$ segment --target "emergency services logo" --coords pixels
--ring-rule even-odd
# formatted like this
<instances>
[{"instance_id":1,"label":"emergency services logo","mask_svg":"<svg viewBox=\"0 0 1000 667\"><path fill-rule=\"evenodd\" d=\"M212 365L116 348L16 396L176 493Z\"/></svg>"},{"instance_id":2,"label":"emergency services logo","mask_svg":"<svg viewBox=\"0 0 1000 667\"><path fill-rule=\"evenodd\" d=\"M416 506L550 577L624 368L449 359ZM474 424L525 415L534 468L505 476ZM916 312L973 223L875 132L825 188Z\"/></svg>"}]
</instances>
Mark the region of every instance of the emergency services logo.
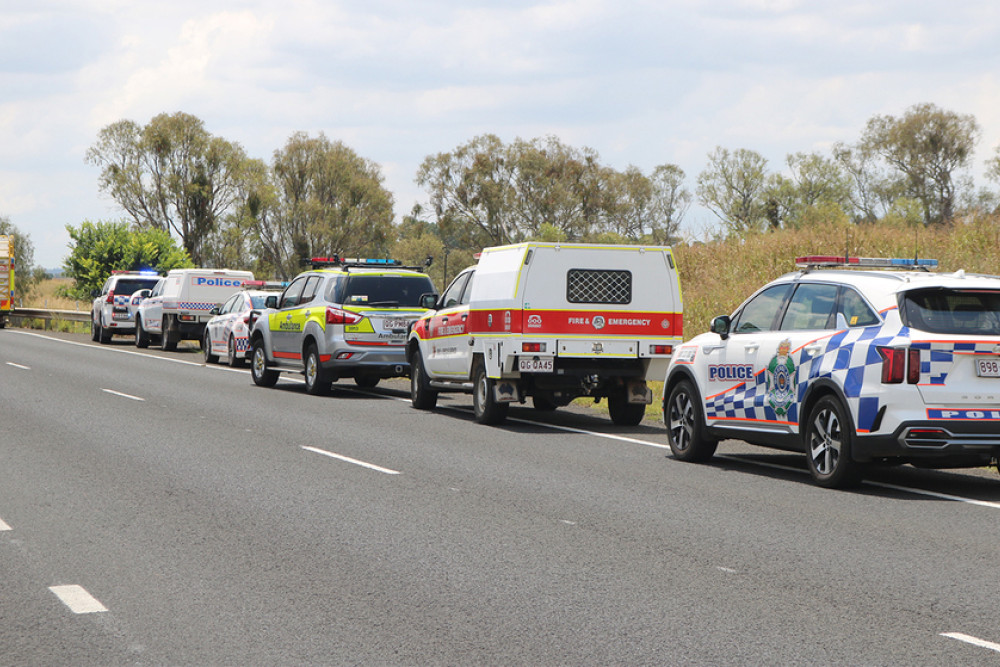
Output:
<instances>
[{"instance_id":1,"label":"emergency services logo","mask_svg":"<svg viewBox=\"0 0 1000 667\"><path fill-rule=\"evenodd\" d=\"M769 363L766 373L767 399L769 404L778 416L783 416L787 414L788 408L794 399L795 381L795 366L789 354L791 343L789 338L779 344L776 354Z\"/></svg>"},{"instance_id":2,"label":"emergency services logo","mask_svg":"<svg viewBox=\"0 0 1000 667\"><path fill-rule=\"evenodd\" d=\"M540 328L542 325L542 317L537 314L533 314L528 317L527 324L528 328Z\"/></svg>"},{"instance_id":3,"label":"emergency services logo","mask_svg":"<svg viewBox=\"0 0 1000 667\"><path fill-rule=\"evenodd\" d=\"M604 328L606 322L603 316L598 315L592 318L592 324L595 329L599 330Z\"/></svg>"}]
</instances>

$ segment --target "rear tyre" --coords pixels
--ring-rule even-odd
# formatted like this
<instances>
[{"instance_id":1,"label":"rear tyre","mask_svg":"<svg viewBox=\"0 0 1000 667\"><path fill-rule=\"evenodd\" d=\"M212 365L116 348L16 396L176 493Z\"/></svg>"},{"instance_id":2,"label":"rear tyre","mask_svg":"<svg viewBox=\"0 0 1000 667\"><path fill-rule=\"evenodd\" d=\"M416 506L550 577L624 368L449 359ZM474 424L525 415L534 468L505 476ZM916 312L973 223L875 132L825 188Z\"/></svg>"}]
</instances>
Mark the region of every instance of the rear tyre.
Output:
<instances>
[{"instance_id":1,"label":"rear tyre","mask_svg":"<svg viewBox=\"0 0 1000 667\"><path fill-rule=\"evenodd\" d=\"M381 377L374 375L362 375L358 376L355 376L354 380L355 384L359 387L368 389L373 388L379 384Z\"/></svg>"},{"instance_id":2,"label":"rear tyre","mask_svg":"<svg viewBox=\"0 0 1000 667\"><path fill-rule=\"evenodd\" d=\"M304 375L307 394L316 395L324 395L330 392L332 382L327 372L322 369L317 349L315 345L311 345L306 349L305 360Z\"/></svg>"},{"instance_id":3,"label":"rear tyre","mask_svg":"<svg viewBox=\"0 0 1000 667\"><path fill-rule=\"evenodd\" d=\"M495 380L487 377L485 366L480 363L476 368L473 397L474 417L478 423L486 425L495 425L503 422L508 412L509 404L495 401Z\"/></svg>"},{"instance_id":4,"label":"rear tyre","mask_svg":"<svg viewBox=\"0 0 1000 667\"><path fill-rule=\"evenodd\" d=\"M100 336L98 328L97 321L93 318L96 317L92 314L91 328L92 342L98 342Z\"/></svg>"},{"instance_id":5,"label":"rear tyre","mask_svg":"<svg viewBox=\"0 0 1000 667\"><path fill-rule=\"evenodd\" d=\"M102 326L104 325L99 323L98 333L99 331L99 342L102 344L107 344L111 342L112 338L112 332L108 329Z\"/></svg>"},{"instance_id":6,"label":"rear tyre","mask_svg":"<svg viewBox=\"0 0 1000 667\"><path fill-rule=\"evenodd\" d=\"M627 391L620 391L612 394L608 396L608 400L609 414L613 423L620 426L633 426L639 424L645 415L646 404L642 403L629 403Z\"/></svg>"},{"instance_id":7,"label":"rear tyre","mask_svg":"<svg viewBox=\"0 0 1000 667\"><path fill-rule=\"evenodd\" d=\"M251 343L250 351L251 365L251 376L254 383L258 386L267 387L271 387L275 385L279 376L279 372L268 368L267 363L266 352L264 347L263 340L258 338Z\"/></svg>"},{"instance_id":8,"label":"rear tyre","mask_svg":"<svg viewBox=\"0 0 1000 667\"><path fill-rule=\"evenodd\" d=\"M136 323L136 327L135 344L137 348L147 348L150 343L150 339L149 335L143 327L141 317L137 316Z\"/></svg>"},{"instance_id":9,"label":"rear tyre","mask_svg":"<svg viewBox=\"0 0 1000 667\"><path fill-rule=\"evenodd\" d=\"M673 387L664 405L664 419L668 434L668 441L674 458L687 462L703 462L711 459L717 449L718 441L705 436L705 424L700 400L691 383L685 380L680 382Z\"/></svg>"},{"instance_id":10,"label":"rear tyre","mask_svg":"<svg viewBox=\"0 0 1000 667\"><path fill-rule=\"evenodd\" d=\"M202 342L202 346L204 358L206 364L213 364L217 363L219 358L218 355L212 353L211 339L207 328Z\"/></svg>"},{"instance_id":11,"label":"rear tyre","mask_svg":"<svg viewBox=\"0 0 1000 667\"><path fill-rule=\"evenodd\" d=\"M548 412L556 410L558 406L555 402L545 397L536 394L532 396L532 403L535 410L544 412Z\"/></svg>"},{"instance_id":12,"label":"rear tyre","mask_svg":"<svg viewBox=\"0 0 1000 667\"><path fill-rule=\"evenodd\" d=\"M426 410L433 409L436 405L438 397L438 392L430 388L429 383L423 363L421 354L418 350L412 360L410 373L411 387L411 404L415 409Z\"/></svg>"},{"instance_id":13,"label":"rear tyre","mask_svg":"<svg viewBox=\"0 0 1000 667\"><path fill-rule=\"evenodd\" d=\"M839 401L831 396L824 396L816 404L812 410L806 423L803 436L809 471L817 485L827 488L843 488L859 484L863 475L863 466L852 459L852 446L853 434L847 414Z\"/></svg>"},{"instance_id":14,"label":"rear tyre","mask_svg":"<svg viewBox=\"0 0 1000 667\"><path fill-rule=\"evenodd\" d=\"M164 317L162 321L161 336L161 349L164 351L175 351L177 348L177 339L172 337L169 327L169 318Z\"/></svg>"}]
</instances>

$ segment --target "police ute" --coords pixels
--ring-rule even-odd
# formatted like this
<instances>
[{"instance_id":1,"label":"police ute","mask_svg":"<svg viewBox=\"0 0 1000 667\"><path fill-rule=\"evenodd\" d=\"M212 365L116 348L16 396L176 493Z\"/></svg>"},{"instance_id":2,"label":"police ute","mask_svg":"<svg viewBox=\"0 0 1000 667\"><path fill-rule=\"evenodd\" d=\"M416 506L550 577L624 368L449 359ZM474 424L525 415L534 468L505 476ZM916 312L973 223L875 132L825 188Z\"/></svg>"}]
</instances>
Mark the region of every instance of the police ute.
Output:
<instances>
[{"instance_id":1,"label":"police ute","mask_svg":"<svg viewBox=\"0 0 1000 667\"><path fill-rule=\"evenodd\" d=\"M720 440L734 438L758 445L805 452L810 475L818 485L834 488L858 483L871 465L907 464L929 468L977 467L995 463L1000 452L1000 277L964 273L935 273L937 260L810 256L795 259L799 270L776 279L749 297L734 313L714 318L709 332L696 336L677 349L664 379L663 412L673 456L684 461L710 460Z\"/></svg>"},{"instance_id":2,"label":"police ute","mask_svg":"<svg viewBox=\"0 0 1000 667\"><path fill-rule=\"evenodd\" d=\"M523 403L530 397L536 410L553 410L579 397L606 398L612 422L622 425L639 424L652 397L646 380L662 379L673 349L682 342L682 301L675 262L670 247L529 242L483 249L477 264L461 271L439 298L428 297L423 305L433 310L415 323L408 336L407 355L411 368L411 404L418 409L435 408L439 392L472 392L475 420L488 425L503 422L511 403Z\"/></svg>"},{"instance_id":3,"label":"police ute","mask_svg":"<svg viewBox=\"0 0 1000 667\"><path fill-rule=\"evenodd\" d=\"M203 340L206 324L212 317L210 311L226 302L245 282L255 280L251 271L223 269L173 269L151 290L143 291L136 318L136 346L145 348L152 342L158 342L163 350L174 350L180 340Z\"/></svg>"}]
</instances>

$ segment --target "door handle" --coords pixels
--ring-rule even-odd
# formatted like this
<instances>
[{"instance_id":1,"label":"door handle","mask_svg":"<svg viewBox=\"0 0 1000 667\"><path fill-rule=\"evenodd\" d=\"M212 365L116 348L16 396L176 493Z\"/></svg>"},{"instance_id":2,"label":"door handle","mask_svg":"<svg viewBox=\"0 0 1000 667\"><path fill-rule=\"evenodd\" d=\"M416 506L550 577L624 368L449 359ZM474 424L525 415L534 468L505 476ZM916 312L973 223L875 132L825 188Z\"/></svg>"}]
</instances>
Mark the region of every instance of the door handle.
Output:
<instances>
[{"instance_id":1,"label":"door handle","mask_svg":"<svg viewBox=\"0 0 1000 667\"><path fill-rule=\"evenodd\" d=\"M810 354L810 356L817 356L823 352L823 346L819 344L813 344L805 347L804 350Z\"/></svg>"},{"instance_id":2,"label":"door handle","mask_svg":"<svg viewBox=\"0 0 1000 667\"><path fill-rule=\"evenodd\" d=\"M754 352L758 350L760 345L758 345L760 344L755 342L753 343L749 343L745 344L745 350L748 352Z\"/></svg>"}]
</instances>

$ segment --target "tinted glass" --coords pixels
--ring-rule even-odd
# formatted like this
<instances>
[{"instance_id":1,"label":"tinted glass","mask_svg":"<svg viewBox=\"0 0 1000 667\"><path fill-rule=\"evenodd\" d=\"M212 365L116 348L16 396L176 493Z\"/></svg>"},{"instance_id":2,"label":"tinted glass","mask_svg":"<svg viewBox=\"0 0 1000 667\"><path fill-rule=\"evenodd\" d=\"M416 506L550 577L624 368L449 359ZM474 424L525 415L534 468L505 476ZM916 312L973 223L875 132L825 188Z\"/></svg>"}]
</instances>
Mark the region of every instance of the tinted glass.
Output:
<instances>
[{"instance_id":1,"label":"tinted glass","mask_svg":"<svg viewBox=\"0 0 1000 667\"><path fill-rule=\"evenodd\" d=\"M854 289L848 288L844 288L842 292L840 312L842 312L846 321L848 326L852 327L859 326L870 326L880 324L881 320L877 314Z\"/></svg>"},{"instance_id":2,"label":"tinted glass","mask_svg":"<svg viewBox=\"0 0 1000 667\"><path fill-rule=\"evenodd\" d=\"M421 294L434 292L433 284L427 276L388 275L367 275L353 273L343 283L343 295L339 302L348 305L379 307L418 307Z\"/></svg>"},{"instance_id":3,"label":"tinted glass","mask_svg":"<svg viewBox=\"0 0 1000 667\"><path fill-rule=\"evenodd\" d=\"M463 291L472 273L468 272L458 276L446 290L441 299L442 307L447 308L455 306L460 304Z\"/></svg>"},{"instance_id":4,"label":"tinted glass","mask_svg":"<svg viewBox=\"0 0 1000 667\"><path fill-rule=\"evenodd\" d=\"M296 306L299 302L299 300L306 282L306 277L301 277L293 281L288 287L282 295L279 307L283 308Z\"/></svg>"},{"instance_id":5,"label":"tinted glass","mask_svg":"<svg viewBox=\"0 0 1000 667\"><path fill-rule=\"evenodd\" d=\"M1000 290L957 290L941 288L907 291L900 296L900 312L903 323L912 328L932 333L949 334L985 335L1000 335Z\"/></svg>"},{"instance_id":6,"label":"tinted glass","mask_svg":"<svg viewBox=\"0 0 1000 667\"><path fill-rule=\"evenodd\" d=\"M266 306L265 302L266 302L267 295L250 296L251 300L253 309L264 309Z\"/></svg>"},{"instance_id":7,"label":"tinted glass","mask_svg":"<svg viewBox=\"0 0 1000 667\"><path fill-rule=\"evenodd\" d=\"M114 287L114 291L116 295L131 295L135 292L142 289L151 289L157 284L157 279L120 279Z\"/></svg>"},{"instance_id":8,"label":"tinted glass","mask_svg":"<svg viewBox=\"0 0 1000 667\"><path fill-rule=\"evenodd\" d=\"M751 299L736 316L735 322L731 330L734 333L742 333L773 330L777 315L792 285L784 284L768 288Z\"/></svg>"},{"instance_id":9,"label":"tinted glass","mask_svg":"<svg viewBox=\"0 0 1000 667\"><path fill-rule=\"evenodd\" d=\"M826 284L801 283L796 287L782 320L780 330L813 330L833 328L835 321L834 314L838 289L838 285Z\"/></svg>"}]
</instances>

